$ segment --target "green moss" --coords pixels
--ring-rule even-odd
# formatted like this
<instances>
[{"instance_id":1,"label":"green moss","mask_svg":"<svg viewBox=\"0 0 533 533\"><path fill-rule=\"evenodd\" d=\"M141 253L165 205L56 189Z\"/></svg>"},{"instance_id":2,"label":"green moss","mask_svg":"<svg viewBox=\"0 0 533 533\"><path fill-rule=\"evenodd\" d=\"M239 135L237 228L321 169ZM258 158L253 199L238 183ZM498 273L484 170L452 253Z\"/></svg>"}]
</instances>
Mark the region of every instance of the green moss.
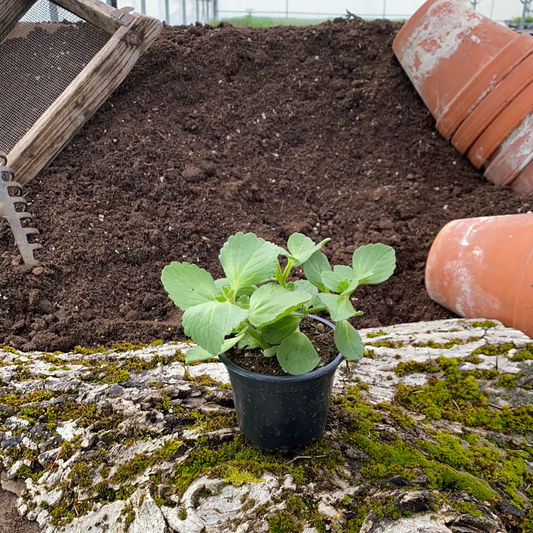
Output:
<instances>
[{"instance_id":1,"label":"green moss","mask_svg":"<svg viewBox=\"0 0 533 533\"><path fill-rule=\"evenodd\" d=\"M129 373L126 370L122 369L117 369L116 371L109 375L105 377L103 381L110 384L117 383L122 383L128 381L130 377Z\"/></svg>"},{"instance_id":2,"label":"green moss","mask_svg":"<svg viewBox=\"0 0 533 533\"><path fill-rule=\"evenodd\" d=\"M473 355L471 354L461 359L465 362L467 362L476 365L481 363L482 361L483 363L483 359L477 355Z\"/></svg>"},{"instance_id":3,"label":"green moss","mask_svg":"<svg viewBox=\"0 0 533 533\"><path fill-rule=\"evenodd\" d=\"M371 332L366 334L366 337L369 338L375 338L381 336L385 336L389 334L381 329L376 332Z\"/></svg>"},{"instance_id":4,"label":"green moss","mask_svg":"<svg viewBox=\"0 0 533 533\"><path fill-rule=\"evenodd\" d=\"M396 348L400 348L404 346L406 344L402 341L378 341L370 344L371 346L376 347L383 347L395 349Z\"/></svg>"},{"instance_id":5,"label":"green moss","mask_svg":"<svg viewBox=\"0 0 533 533\"><path fill-rule=\"evenodd\" d=\"M525 349L523 349L518 352L508 359L511 361L516 362L522 362L524 361L533 359L533 344L528 344Z\"/></svg>"},{"instance_id":6,"label":"green moss","mask_svg":"<svg viewBox=\"0 0 533 533\"><path fill-rule=\"evenodd\" d=\"M516 384L516 380L524 374L515 374L503 373L505 374L500 374L497 384L505 388L510 389L514 388Z\"/></svg>"},{"instance_id":7,"label":"green moss","mask_svg":"<svg viewBox=\"0 0 533 533\"><path fill-rule=\"evenodd\" d=\"M122 342L122 343L113 344L111 349L115 352L121 352L141 350L146 348L148 347L147 345L142 343L134 344L126 342Z\"/></svg>"},{"instance_id":8,"label":"green moss","mask_svg":"<svg viewBox=\"0 0 533 533\"><path fill-rule=\"evenodd\" d=\"M479 516L483 516L483 513L477 509L476 505L472 502L462 501L458 501L453 503L452 501L451 506L461 514L467 514L474 517Z\"/></svg>"},{"instance_id":9,"label":"green moss","mask_svg":"<svg viewBox=\"0 0 533 533\"><path fill-rule=\"evenodd\" d=\"M241 470L232 466L228 466L223 472L223 479L227 482L231 483L233 486L238 487L247 482L259 483L262 479L255 476L246 470Z\"/></svg>"},{"instance_id":10,"label":"green moss","mask_svg":"<svg viewBox=\"0 0 533 533\"><path fill-rule=\"evenodd\" d=\"M152 340L151 346L155 347L163 345L164 341L162 339L158 339L153 341Z\"/></svg>"},{"instance_id":11,"label":"green moss","mask_svg":"<svg viewBox=\"0 0 533 533\"><path fill-rule=\"evenodd\" d=\"M484 355L489 356L506 355L511 350L517 347L512 343L507 343L501 346L494 346L488 345L480 347L472 351L470 355Z\"/></svg>"},{"instance_id":12,"label":"green moss","mask_svg":"<svg viewBox=\"0 0 533 533\"><path fill-rule=\"evenodd\" d=\"M415 426L413 419L402 409L396 406L391 405L386 402L379 404L380 408L387 411L397 425L403 429L411 428Z\"/></svg>"},{"instance_id":13,"label":"green moss","mask_svg":"<svg viewBox=\"0 0 533 533\"><path fill-rule=\"evenodd\" d=\"M423 363L414 361L409 361L405 362L400 362L395 369L395 373L399 378L409 373L433 373L440 372L441 368L432 361L428 361Z\"/></svg>"},{"instance_id":14,"label":"green moss","mask_svg":"<svg viewBox=\"0 0 533 533\"><path fill-rule=\"evenodd\" d=\"M482 328L486 329L493 328L497 326L496 322L489 320L485 320L487 321L480 322L476 321L472 323L472 327L475 328Z\"/></svg>"},{"instance_id":15,"label":"green moss","mask_svg":"<svg viewBox=\"0 0 533 533\"><path fill-rule=\"evenodd\" d=\"M86 348L78 345L74 347L73 353L76 354L87 355L102 354L106 354L109 352L102 346L100 346L96 348Z\"/></svg>"},{"instance_id":16,"label":"green moss","mask_svg":"<svg viewBox=\"0 0 533 533\"><path fill-rule=\"evenodd\" d=\"M489 501L495 494L488 483L480 478L466 472L459 472L445 465L440 465L436 472L436 481L437 485L441 490L448 491L457 491L455 492L465 491L475 498L482 501Z\"/></svg>"},{"instance_id":17,"label":"green moss","mask_svg":"<svg viewBox=\"0 0 533 533\"><path fill-rule=\"evenodd\" d=\"M375 351L371 349L367 349L369 350L365 350L363 354L363 357L370 359L374 359L376 358L375 353Z\"/></svg>"},{"instance_id":18,"label":"green moss","mask_svg":"<svg viewBox=\"0 0 533 533\"><path fill-rule=\"evenodd\" d=\"M12 347L4 344L0 344L0 350L2 350L5 352L14 354L18 356L20 353L19 351Z\"/></svg>"},{"instance_id":19,"label":"green moss","mask_svg":"<svg viewBox=\"0 0 533 533\"><path fill-rule=\"evenodd\" d=\"M296 521L289 513L285 512L279 512L268 519L269 529L269 533L299 533L303 530L303 526Z\"/></svg>"},{"instance_id":20,"label":"green moss","mask_svg":"<svg viewBox=\"0 0 533 533\"><path fill-rule=\"evenodd\" d=\"M533 431L533 406L522 406L514 409L505 407L495 412L489 405L487 394L479 389L478 379L490 377L483 373L473 371L463 372L458 371L459 359L439 357L436 362L442 370L444 375L441 380L431 376L427 386L407 386L399 383L394 402L412 411L419 412L433 420L445 419L461 423L471 427L480 427L496 431L513 432L523 434Z\"/></svg>"}]
</instances>

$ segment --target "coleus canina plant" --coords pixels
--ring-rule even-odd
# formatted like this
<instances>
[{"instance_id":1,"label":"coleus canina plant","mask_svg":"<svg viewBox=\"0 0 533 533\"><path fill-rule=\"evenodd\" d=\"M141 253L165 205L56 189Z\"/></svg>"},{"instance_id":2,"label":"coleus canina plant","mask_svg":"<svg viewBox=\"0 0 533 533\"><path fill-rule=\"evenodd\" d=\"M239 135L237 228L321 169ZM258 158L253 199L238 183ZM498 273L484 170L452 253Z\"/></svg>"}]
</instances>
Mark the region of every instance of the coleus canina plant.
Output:
<instances>
[{"instance_id":1,"label":"coleus canina plant","mask_svg":"<svg viewBox=\"0 0 533 533\"><path fill-rule=\"evenodd\" d=\"M371 244L359 247L353 254L351 266L337 265L332 269L327 257L319 250L329 239L316 244L304 234L294 233L289 237L286 250L251 233L237 233L229 238L220 251L219 259L226 277L215 280L208 271L186 262L173 262L162 270L162 282L172 301L184 311L183 320L184 333L198 344L187 351L186 363L213 358L235 346L261 349L266 357L276 357L284 371L293 375L306 374L318 366L320 359L310 340L298 329L303 316L326 311L335 324L334 339L337 348L344 358L351 361L360 359L364 352L364 345L358 332L347 320L363 313L354 309L350 297L359 284L379 284L388 279L394 271L396 263L394 249L382 244ZM304 280L288 281L291 270L303 266ZM280 256L285 258L283 267L279 260Z\"/></svg>"}]
</instances>

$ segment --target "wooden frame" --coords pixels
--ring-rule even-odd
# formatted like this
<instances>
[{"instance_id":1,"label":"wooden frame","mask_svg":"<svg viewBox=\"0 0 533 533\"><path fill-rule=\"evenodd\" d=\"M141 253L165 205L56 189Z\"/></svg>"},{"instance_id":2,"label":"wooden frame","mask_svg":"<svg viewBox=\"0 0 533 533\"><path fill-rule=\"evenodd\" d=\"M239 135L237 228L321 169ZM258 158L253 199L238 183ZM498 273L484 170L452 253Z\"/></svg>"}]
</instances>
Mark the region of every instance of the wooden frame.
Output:
<instances>
[{"instance_id":1,"label":"wooden frame","mask_svg":"<svg viewBox=\"0 0 533 533\"><path fill-rule=\"evenodd\" d=\"M158 20L139 14L131 15L115 9L99 0L53 0L54 3L111 34L109 41L93 58L67 88L41 116L32 127L7 155L8 165L12 168L19 183L24 184L32 179L57 156L70 140L122 82L140 57L162 30L162 23ZM2 0L0 8L0 19L2 23L0 34L3 39L18 21L37 0Z\"/></svg>"}]
</instances>

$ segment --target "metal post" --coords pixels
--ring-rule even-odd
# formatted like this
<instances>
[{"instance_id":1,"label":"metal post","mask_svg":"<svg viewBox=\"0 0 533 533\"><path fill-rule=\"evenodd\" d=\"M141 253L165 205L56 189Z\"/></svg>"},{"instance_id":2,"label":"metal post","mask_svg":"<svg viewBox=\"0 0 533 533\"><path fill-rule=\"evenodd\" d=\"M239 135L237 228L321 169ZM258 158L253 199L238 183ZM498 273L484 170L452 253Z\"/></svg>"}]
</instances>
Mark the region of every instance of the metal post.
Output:
<instances>
[{"instance_id":1,"label":"metal post","mask_svg":"<svg viewBox=\"0 0 533 533\"><path fill-rule=\"evenodd\" d=\"M386 16L386 6L387 0L384 0L383 3L383 17L385 20Z\"/></svg>"},{"instance_id":2,"label":"metal post","mask_svg":"<svg viewBox=\"0 0 533 533\"><path fill-rule=\"evenodd\" d=\"M170 13L169 0L165 0L165 20L167 24L170 24Z\"/></svg>"},{"instance_id":3,"label":"metal post","mask_svg":"<svg viewBox=\"0 0 533 533\"><path fill-rule=\"evenodd\" d=\"M519 25L519 30L524 30L525 28L526 22L526 18L529 12L530 2L532 0L520 0L522 3L524 7L523 8L522 16Z\"/></svg>"},{"instance_id":4,"label":"metal post","mask_svg":"<svg viewBox=\"0 0 533 533\"><path fill-rule=\"evenodd\" d=\"M186 0L182 0L182 9L183 25L186 25L187 23L187 15L186 4Z\"/></svg>"},{"instance_id":5,"label":"metal post","mask_svg":"<svg viewBox=\"0 0 533 533\"><path fill-rule=\"evenodd\" d=\"M218 12L218 0L214 0L213 3L213 16L214 20L218 20L219 19Z\"/></svg>"},{"instance_id":6,"label":"metal post","mask_svg":"<svg viewBox=\"0 0 533 533\"><path fill-rule=\"evenodd\" d=\"M141 0L141 13L145 15L146 13L146 0Z\"/></svg>"}]
</instances>

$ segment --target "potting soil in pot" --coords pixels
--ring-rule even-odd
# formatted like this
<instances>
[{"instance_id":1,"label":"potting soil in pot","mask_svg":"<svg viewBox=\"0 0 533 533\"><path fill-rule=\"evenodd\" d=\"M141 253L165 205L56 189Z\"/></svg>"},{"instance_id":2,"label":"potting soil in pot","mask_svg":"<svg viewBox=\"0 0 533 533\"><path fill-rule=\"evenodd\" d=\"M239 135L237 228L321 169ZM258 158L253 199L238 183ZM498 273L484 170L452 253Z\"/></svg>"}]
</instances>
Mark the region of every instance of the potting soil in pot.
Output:
<instances>
[{"instance_id":1,"label":"potting soil in pot","mask_svg":"<svg viewBox=\"0 0 533 533\"><path fill-rule=\"evenodd\" d=\"M434 121L392 53L391 44L401 25L384 21L341 20L307 28L240 29L225 25L214 28L199 26L167 28L121 86L49 167L24 188L45 248L36 253L43 266L30 270L21 263L8 224L1 223L0 342L25 350L69 350L76 346L107 346L124 341L134 343L183 338L180 316L159 282L162 268L172 260L195 262L219 277L217 254L227 237L239 231L250 231L282 245L293 231L300 231L318 241L329 236L333 240L323 249L333 264L349 262L356 246L379 241L396 248L398 263L395 275L386 284L358 289L356 306L366 313L352 321L361 327L451 317L451 313L430 300L424 288L424 266L431 243L444 223L457 218L526 212L533 201L493 185L434 130Z\"/></svg>"}]
</instances>

